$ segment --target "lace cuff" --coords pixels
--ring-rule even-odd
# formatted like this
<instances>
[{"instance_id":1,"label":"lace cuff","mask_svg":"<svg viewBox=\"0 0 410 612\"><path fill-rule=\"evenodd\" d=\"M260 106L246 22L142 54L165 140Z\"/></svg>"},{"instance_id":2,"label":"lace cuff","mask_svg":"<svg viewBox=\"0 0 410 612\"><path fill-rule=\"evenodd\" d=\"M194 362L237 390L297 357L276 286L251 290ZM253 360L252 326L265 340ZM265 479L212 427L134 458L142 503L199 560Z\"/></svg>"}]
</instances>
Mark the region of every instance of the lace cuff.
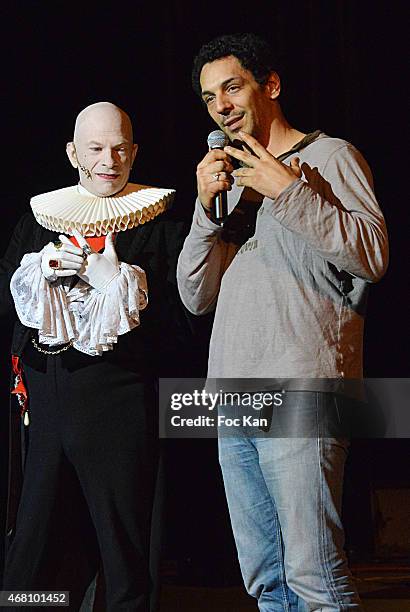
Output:
<instances>
[{"instance_id":1,"label":"lace cuff","mask_svg":"<svg viewBox=\"0 0 410 612\"><path fill-rule=\"evenodd\" d=\"M42 253L31 253L24 255L19 267L11 278L10 288L14 301L17 314L20 320L25 326L38 329L43 342L50 344L61 344L66 343L75 338L75 334L67 304L66 286L60 279L53 283L49 283L43 275L41 268Z\"/></svg>"},{"instance_id":2,"label":"lace cuff","mask_svg":"<svg viewBox=\"0 0 410 612\"><path fill-rule=\"evenodd\" d=\"M91 355L100 355L105 351L113 349L113 345L118 341L118 336L123 335L140 324L139 311L145 308L148 302L146 278L143 270L137 266L120 263L120 274L111 281L103 294L81 280L77 284L68 294L68 307L72 315L76 332L76 338L73 344L76 349Z\"/></svg>"},{"instance_id":3,"label":"lace cuff","mask_svg":"<svg viewBox=\"0 0 410 612\"><path fill-rule=\"evenodd\" d=\"M60 279L50 284L44 277L41 271L41 253L31 253L24 256L19 267L12 277L10 286L18 317L24 325L39 330L39 342L53 346L71 341L77 350L90 355L100 355L105 351L112 349L119 337L139 325L139 311L145 308L148 302L146 278L143 270L137 266L120 263L120 273L108 286L105 293L101 293L77 277L78 281L74 287L70 288L71 278Z\"/></svg>"}]
</instances>

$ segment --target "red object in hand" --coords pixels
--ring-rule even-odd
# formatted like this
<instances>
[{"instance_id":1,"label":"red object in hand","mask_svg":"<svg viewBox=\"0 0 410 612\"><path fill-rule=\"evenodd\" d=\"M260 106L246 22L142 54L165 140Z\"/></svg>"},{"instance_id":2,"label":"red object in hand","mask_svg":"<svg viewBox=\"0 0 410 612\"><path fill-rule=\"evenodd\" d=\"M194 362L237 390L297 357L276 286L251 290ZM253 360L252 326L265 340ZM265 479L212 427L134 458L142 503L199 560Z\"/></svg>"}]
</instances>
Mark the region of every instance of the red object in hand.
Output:
<instances>
[{"instance_id":1,"label":"red object in hand","mask_svg":"<svg viewBox=\"0 0 410 612\"><path fill-rule=\"evenodd\" d=\"M98 237L86 237L86 239L89 244L93 249L94 251L98 252L102 250L104 248L106 236L102 236ZM76 246L79 246L77 241L75 237L69 237L70 241Z\"/></svg>"}]
</instances>

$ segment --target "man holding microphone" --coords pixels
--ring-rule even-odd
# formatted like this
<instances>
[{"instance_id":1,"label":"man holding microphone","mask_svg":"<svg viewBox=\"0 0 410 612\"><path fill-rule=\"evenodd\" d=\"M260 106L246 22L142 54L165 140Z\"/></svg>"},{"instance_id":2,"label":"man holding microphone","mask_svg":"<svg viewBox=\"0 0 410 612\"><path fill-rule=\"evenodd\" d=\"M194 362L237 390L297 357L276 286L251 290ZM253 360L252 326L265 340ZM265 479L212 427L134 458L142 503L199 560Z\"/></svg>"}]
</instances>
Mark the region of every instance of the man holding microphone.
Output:
<instances>
[{"instance_id":1,"label":"man holding microphone","mask_svg":"<svg viewBox=\"0 0 410 612\"><path fill-rule=\"evenodd\" d=\"M241 390L260 392L279 379L286 389L281 413L307 419L313 428L307 436L249 436L243 427L234 437L219 437L219 454L231 520L245 586L263 612L283 610L362 610L343 549L343 528L340 519L343 471L349 443L345 437L323 433L322 415L343 409L345 380L362 378L363 305L370 284L380 279L387 267L387 238L383 216L374 196L370 170L360 153L346 141L330 137L319 130L308 135L290 126L279 104L281 83L269 45L253 34L223 36L203 46L194 62L193 85L216 125L229 137L229 146L210 150L197 167L198 196L191 229L180 255L177 274L180 293L185 306L196 315L216 310L209 352L208 378L232 379ZM227 192L228 215L218 220L214 201L219 192ZM234 170L234 159L241 165Z\"/></svg>"}]
</instances>

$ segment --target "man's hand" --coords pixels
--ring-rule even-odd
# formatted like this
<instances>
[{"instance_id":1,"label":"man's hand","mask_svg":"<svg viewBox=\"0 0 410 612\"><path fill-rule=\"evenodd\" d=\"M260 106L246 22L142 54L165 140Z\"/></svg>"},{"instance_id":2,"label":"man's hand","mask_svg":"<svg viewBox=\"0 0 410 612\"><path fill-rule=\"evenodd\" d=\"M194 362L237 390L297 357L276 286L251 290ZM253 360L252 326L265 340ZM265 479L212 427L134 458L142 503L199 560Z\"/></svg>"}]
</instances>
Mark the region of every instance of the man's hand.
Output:
<instances>
[{"instance_id":1,"label":"man's hand","mask_svg":"<svg viewBox=\"0 0 410 612\"><path fill-rule=\"evenodd\" d=\"M264 196L274 199L288 186L297 178L302 177L302 172L299 166L299 159L295 158L291 160L291 165L287 166L272 155L253 137L243 132L239 132L240 139L251 149L252 153L236 149L228 145L224 149L230 156L243 162L248 166L233 171L233 176L235 176L237 185L251 188Z\"/></svg>"},{"instance_id":2,"label":"man's hand","mask_svg":"<svg viewBox=\"0 0 410 612\"><path fill-rule=\"evenodd\" d=\"M120 272L118 260L113 243L113 234L109 233L106 238L105 243L105 248L103 254L98 253L93 250L85 239L77 230L73 230L73 234L84 253L89 252L83 262L83 267L77 273L80 278L99 291L103 292L114 278L118 276ZM65 240L68 244L69 241L66 237Z\"/></svg>"},{"instance_id":3,"label":"man's hand","mask_svg":"<svg viewBox=\"0 0 410 612\"><path fill-rule=\"evenodd\" d=\"M207 210L211 210L213 200L218 193L222 191L229 191L233 182L231 175L233 168L229 155L225 151L215 149L208 152L203 159L197 166L197 180L198 196L201 203Z\"/></svg>"},{"instance_id":4,"label":"man's hand","mask_svg":"<svg viewBox=\"0 0 410 612\"><path fill-rule=\"evenodd\" d=\"M74 276L80 269L83 265L84 261L82 256L83 254L81 249L70 242L64 235L60 235L58 241L48 243L42 250L41 269L44 276L49 282L53 282L62 277Z\"/></svg>"}]
</instances>

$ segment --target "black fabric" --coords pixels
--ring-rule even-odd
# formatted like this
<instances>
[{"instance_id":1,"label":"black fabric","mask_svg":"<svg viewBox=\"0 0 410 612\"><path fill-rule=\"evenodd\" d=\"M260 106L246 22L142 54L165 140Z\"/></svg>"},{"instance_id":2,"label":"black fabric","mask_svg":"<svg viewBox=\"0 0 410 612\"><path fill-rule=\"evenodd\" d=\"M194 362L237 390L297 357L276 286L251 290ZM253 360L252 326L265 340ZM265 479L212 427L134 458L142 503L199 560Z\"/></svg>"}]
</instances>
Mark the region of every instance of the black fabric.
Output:
<instances>
[{"instance_id":1,"label":"black fabric","mask_svg":"<svg viewBox=\"0 0 410 612\"><path fill-rule=\"evenodd\" d=\"M55 520L67 526L67 516L63 508L78 499L85 499L95 530L102 559L106 586L107 610L148 611L152 580L149 575L149 560L151 516L158 461L155 400L152 385L141 380L136 374L101 360L72 372L63 367L61 355L47 357L47 372L40 372L24 364L30 399L30 438L15 534L7 556L4 589L51 589L58 581L64 559L64 532ZM80 557L89 554L90 547L82 543ZM72 590L77 593L79 586L74 570ZM66 482L76 482L68 488L72 498L67 500ZM76 610L79 597L70 607Z\"/></svg>"}]
</instances>

